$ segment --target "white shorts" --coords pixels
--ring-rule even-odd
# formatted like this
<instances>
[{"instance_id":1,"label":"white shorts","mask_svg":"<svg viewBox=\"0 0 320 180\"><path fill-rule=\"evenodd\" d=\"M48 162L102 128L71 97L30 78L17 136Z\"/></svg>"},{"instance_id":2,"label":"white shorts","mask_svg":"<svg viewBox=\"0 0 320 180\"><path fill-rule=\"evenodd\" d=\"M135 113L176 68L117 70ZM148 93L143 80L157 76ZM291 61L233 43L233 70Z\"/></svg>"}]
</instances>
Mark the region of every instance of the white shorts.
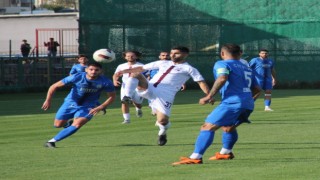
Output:
<instances>
[{"instance_id":1,"label":"white shorts","mask_svg":"<svg viewBox=\"0 0 320 180\"><path fill-rule=\"evenodd\" d=\"M131 97L133 102L135 102L137 104L142 104L144 98L138 95L139 94L135 91L132 96L133 97ZM120 100L122 100L122 98L123 98L125 93L124 92L124 88L121 88L121 89L120 93L121 91L120 97L121 95Z\"/></svg>"},{"instance_id":2,"label":"white shorts","mask_svg":"<svg viewBox=\"0 0 320 180\"><path fill-rule=\"evenodd\" d=\"M171 95L165 92L160 90L159 88L155 88L154 86L149 83L148 85L148 89L144 91L140 91L136 90L136 91L140 97L141 96L149 100L150 100L150 106L154 108L158 111L164 114L169 117L171 113L171 109L174 101L174 95Z\"/></svg>"}]
</instances>

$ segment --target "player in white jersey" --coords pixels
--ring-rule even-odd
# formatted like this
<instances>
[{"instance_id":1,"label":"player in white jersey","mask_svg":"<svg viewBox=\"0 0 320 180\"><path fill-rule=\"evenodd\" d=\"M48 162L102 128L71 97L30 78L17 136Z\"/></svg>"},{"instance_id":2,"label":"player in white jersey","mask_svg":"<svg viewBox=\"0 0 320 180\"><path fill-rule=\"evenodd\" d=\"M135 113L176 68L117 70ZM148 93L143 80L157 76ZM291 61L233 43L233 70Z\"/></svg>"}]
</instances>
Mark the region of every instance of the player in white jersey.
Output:
<instances>
[{"instance_id":1,"label":"player in white jersey","mask_svg":"<svg viewBox=\"0 0 320 180\"><path fill-rule=\"evenodd\" d=\"M171 61L160 61L152 62L140 67L120 71L115 75L119 76L123 74L130 73L132 78L127 83L126 89L127 87L131 93L136 92L143 97L148 99L152 101L151 104L156 110L157 120L156 124L159 128L158 138L158 145L162 146L167 143L167 137L166 133L170 125L169 118L171 111L172 105L176 94L181 88L184 83L191 77L193 81L197 82L204 93L207 94L209 93L209 89L204 79L197 69L193 67L186 62L186 58L189 53L189 49L185 47L179 46L171 49L170 53ZM146 78L140 74L145 70L151 70L153 69L159 69L159 72L148 82Z\"/></svg>"},{"instance_id":2,"label":"player in white jersey","mask_svg":"<svg viewBox=\"0 0 320 180\"><path fill-rule=\"evenodd\" d=\"M128 90L125 89L128 80L133 77L130 77L130 74L123 74L122 79L122 84L119 80L119 76L116 76L117 73L123 70L137 67L141 67L145 64L143 64L139 62L138 61L141 55L141 53L136 51L127 51L122 54L124 59L128 62L118 65L118 66L115 71L115 73L113 76L113 80L114 86L118 87L121 86L121 97L120 95L121 100L129 96L128 94L129 94ZM142 109L141 111L142 106L143 98L140 96L135 92L131 95L132 100L128 104L127 100L123 101L122 102L122 109L123 117L124 119L123 124L128 124L132 121L130 121L129 104L133 104L134 105L136 109L136 113L137 117L142 117Z\"/></svg>"}]
</instances>

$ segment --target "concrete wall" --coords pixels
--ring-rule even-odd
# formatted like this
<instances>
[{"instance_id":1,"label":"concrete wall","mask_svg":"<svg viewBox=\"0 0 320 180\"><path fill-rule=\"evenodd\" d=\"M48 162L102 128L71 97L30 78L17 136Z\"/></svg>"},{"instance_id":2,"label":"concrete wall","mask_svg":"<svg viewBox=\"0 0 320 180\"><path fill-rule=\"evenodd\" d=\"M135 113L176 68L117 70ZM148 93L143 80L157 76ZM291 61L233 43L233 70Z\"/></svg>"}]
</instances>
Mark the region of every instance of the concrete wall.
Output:
<instances>
[{"instance_id":1,"label":"concrete wall","mask_svg":"<svg viewBox=\"0 0 320 180\"><path fill-rule=\"evenodd\" d=\"M9 43L11 39L12 55L16 55L16 56L20 55L20 46L22 42L22 39L27 39L28 43L33 47L35 47L36 39L36 29L41 28L78 28L78 23L77 19L78 19L77 13L60 13L62 14L34 15L8 15L0 16L0 55L9 55Z\"/></svg>"}]
</instances>

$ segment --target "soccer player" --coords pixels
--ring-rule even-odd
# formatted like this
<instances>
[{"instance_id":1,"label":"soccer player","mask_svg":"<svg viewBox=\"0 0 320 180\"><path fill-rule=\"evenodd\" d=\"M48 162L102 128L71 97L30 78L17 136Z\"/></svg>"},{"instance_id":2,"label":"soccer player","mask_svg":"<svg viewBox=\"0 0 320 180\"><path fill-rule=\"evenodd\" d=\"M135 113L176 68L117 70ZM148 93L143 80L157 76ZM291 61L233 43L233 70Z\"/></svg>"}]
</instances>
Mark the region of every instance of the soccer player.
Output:
<instances>
[{"instance_id":1,"label":"soccer player","mask_svg":"<svg viewBox=\"0 0 320 180\"><path fill-rule=\"evenodd\" d=\"M85 71L85 72L75 74L67 77L51 85L48 91L46 99L42 106L42 110L47 110L50 108L53 95L56 91L58 89L67 85L72 85L72 89L57 112L54 122L54 126L58 128L64 127L67 122L70 118L74 118L72 125L62 130L54 137L45 143L45 147L52 148L56 148L55 143L64 139L68 137L80 129L85 124L92 119L93 115L95 115L103 109L109 106L115 99L116 94L115 92L115 88L111 80L101 75L102 69L102 65L96 62L94 62L89 64ZM100 95L103 91L107 92L108 98L101 105L97 106L96 105L98 102Z\"/></svg>"},{"instance_id":2,"label":"soccer player","mask_svg":"<svg viewBox=\"0 0 320 180\"><path fill-rule=\"evenodd\" d=\"M127 84L126 89L127 87L130 93L137 92L143 97L148 99L152 101L151 104L156 110L156 115L157 119L156 124L159 128L158 137L158 145L162 146L167 143L167 131L171 124L169 118L171 113L171 109L173 104L176 93L180 90L182 85L191 77L194 81L198 83L200 87L205 94L209 94L209 89L204 79L197 69L196 69L187 63L186 58L189 53L189 49L183 46L179 46L171 49L170 56L172 61L157 61L149 63L145 65L130 69L122 70L115 74L118 76L125 74L130 73L131 79ZM159 72L148 82L145 77L141 75L141 71L159 69Z\"/></svg>"},{"instance_id":3,"label":"soccer player","mask_svg":"<svg viewBox=\"0 0 320 180\"><path fill-rule=\"evenodd\" d=\"M254 98L257 98L260 92L260 88L255 80L251 69L240 61L241 51L240 46L233 44L226 44L222 46L220 54L223 60L216 62L213 69L215 80L213 86L208 95L200 99L199 103L203 105L209 103L214 104L214 97L219 91L222 96L221 102L207 117L204 124L201 127L200 132L196 141L194 150L190 157L181 157L180 161L173 163L173 165L192 164L202 164L202 157L208 147L212 144L216 130L218 130L221 126L223 130L222 139L223 148L208 160L214 160L233 159L234 155L232 152L233 147L238 139L238 134L236 128L239 125L244 122L250 122L248 118L254 107Z\"/></svg>"},{"instance_id":4,"label":"soccer player","mask_svg":"<svg viewBox=\"0 0 320 180\"><path fill-rule=\"evenodd\" d=\"M74 64L71 69L69 74L71 75L81 72L85 72L85 70L88 64L88 59L86 55L82 55L82 54L78 56L78 62L79 62L78 64Z\"/></svg>"},{"instance_id":5,"label":"soccer player","mask_svg":"<svg viewBox=\"0 0 320 180\"><path fill-rule=\"evenodd\" d=\"M274 62L272 59L268 58L268 50L262 48L259 52L259 57L253 58L249 63L250 67L251 67L260 86L265 92L264 102L265 106L265 111L274 111L270 108L271 102L271 95L273 87L274 86L276 85L276 72L274 66Z\"/></svg>"},{"instance_id":6,"label":"soccer player","mask_svg":"<svg viewBox=\"0 0 320 180\"><path fill-rule=\"evenodd\" d=\"M118 65L118 66L115 71L115 73L113 76L113 80L114 86L118 87L121 86L121 100L122 104L121 107L123 115L124 121L121 123L125 124L129 124L131 122L130 117L129 109L129 105L132 104L135 106L136 110L136 116L138 117L142 117L143 113L141 109L142 107L143 98L136 93L135 92L132 94L130 99L128 98L129 94L128 90L125 87L127 83L132 77L130 77L130 74L123 74L122 79L122 85L119 80L119 76L115 75L120 71L121 71L125 69L129 69L141 66L143 66L143 64L139 62L138 63L140 56L141 58L141 53L137 51L126 51L122 54L123 58L128 62Z\"/></svg>"}]
</instances>

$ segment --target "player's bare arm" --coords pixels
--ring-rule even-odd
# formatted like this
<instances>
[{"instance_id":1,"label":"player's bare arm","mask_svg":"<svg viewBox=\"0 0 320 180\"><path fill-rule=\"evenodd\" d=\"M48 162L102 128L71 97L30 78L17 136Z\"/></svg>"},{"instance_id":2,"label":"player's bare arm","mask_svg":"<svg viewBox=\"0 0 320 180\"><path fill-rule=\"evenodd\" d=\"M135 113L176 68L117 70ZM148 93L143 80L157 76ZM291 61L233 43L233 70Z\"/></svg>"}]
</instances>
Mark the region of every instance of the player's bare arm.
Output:
<instances>
[{"instance_id":1,"label":"player's bare arm","mask_svg":"<svg viewBox=\"0 0 320 180\"><path fill-rule=\"evenodd\" d=\"M272 86L275 86L277 82L276 81L276 73L275 68L272 68L271 74L272 76Z\"/></svg>"},{"instance_id":2,"label":"player's bare arm","mask_svg":"<svg viewBox=\"0 0 320 180\"><path fill-rule=\"evenodd\" d=\"M258 86L254 86L256 87L251 88L252 94L253 99L255 100L260 96L262 89Z\"/></svg>"},{"instance_id":3,"label":"player's bare arm","mask_svg":"<svg viewBox=\"0 0 320 180\"><path fill-rule=\"evenodd\" d=\"M115 101L116 97L116 92L108 92L107 95L108 95L108 99L100 105L90 110L89 114L95 115L101 111L101 110L105 109L111 104Z\"/></svg>"},{"instance_id":4,"label":"player's bare arm","mask_svg":"<svg viewBox=\"0 0 320 180\"><path fill-rule=\"evenodd\" d=\"M113 76L113 82L114 86L119 87L121 84L122 83L118 80L120 76L116 75L118 74L116 72ZM122 75L121 74L121 76L122 76Z\"/></svg>"},{"instance_id":5,"label":"player's bare arm","mask_svg":"<svg viewBox=\"0 0 320 180\"><path fill-rule=\"evenodd\" d=\"M198 81L197 84L198 82L199 86L203 92L207 95L209 94L210 90L206 82L204 81Z\"/></svg>"},{"instance_id":6,"label":"player's bare arm","mask_svg":"<svg viewBox=\"0 0 320 180\"><path fill-rule=\"evenodd\" d=\"M228 76L222 75L218 77L214 83L212 88L208 94L204 97L199 100L199 104L203 105L208 103L213 104L214 104L215 100L214 99L214 95L218 93L221 88L226 82L228 80Z\"/></svg>"},{"instance_id":7,"label":"player's bare arm","mask_svg":"<svg viewBox=\"0 0 320 180\"><path fill-rule=\"evenodd\" d=\"M117 71L116 76L120 76L119 77L123 74L130 73L140 73L144 71L145 71L142 66L138 66L140 67L135 67L130 69L126 69L118 72Z\"/></svg>"},{"instance_id":8,"label":"player's bare arm","mask_svg":"<svg viewBox=\"0 0 320 180\"><path fill-rule=\"evenodd\" d=\"M64 86L65 84L61 81L59 81L57 82L50 86L50 87L47 93L46 99L42 106L43 111L44 110L48 110L50 108L51 104L51 100L56 90Z\"/></svg>"}]
</instances>

